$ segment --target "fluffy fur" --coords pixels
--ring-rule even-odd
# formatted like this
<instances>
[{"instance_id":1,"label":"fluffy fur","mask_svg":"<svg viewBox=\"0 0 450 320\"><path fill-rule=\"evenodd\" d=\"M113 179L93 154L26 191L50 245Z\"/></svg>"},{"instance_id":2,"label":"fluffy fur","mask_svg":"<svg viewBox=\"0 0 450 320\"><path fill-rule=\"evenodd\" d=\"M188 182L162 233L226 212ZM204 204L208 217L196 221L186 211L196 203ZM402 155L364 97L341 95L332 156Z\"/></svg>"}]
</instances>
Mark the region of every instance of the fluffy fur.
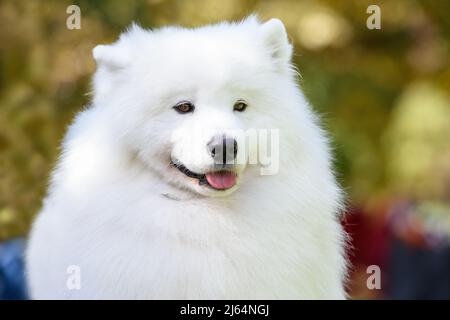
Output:
<instances>
[{"instance_id":1,"label":"fluffy fur","mask_svg":"<svg viewBox=\"0 0 450 320\"><path fill-rule=\"evenodd\" d=\"M93 53L98 66L94 79L93 104L78 115L65 137L62 154L53 174L47 197L32 229L27 254L28 279L32 298L91 299L282 299L344 298L345 259L344 254L344 234L339 222L342 195L333 175L328 142L297 84L297 76L291 64L292 49L281 21L274 19L262 24L253 16L240 23L224 23L193 29L170 27L152 31L133 26L113 44L97 46ZM219 191L200 185L169 164L172 156L182 161L195 154L198 161L189 164L189 170L202 172L210 165L204 144L210 137L190 139L200 127L216 134L232 129L280 128L279 173L272 175L260 175L259 166L243 164L236 167L239 183L229 190ZM80 290L67 288L68 266L80 266L81 286ZM180 100L189 100L195 104L194 113L180 115L171 108ZM233 112L233 103L242 97L249 103L245 112Z\"/></svg>"}]
</instances>

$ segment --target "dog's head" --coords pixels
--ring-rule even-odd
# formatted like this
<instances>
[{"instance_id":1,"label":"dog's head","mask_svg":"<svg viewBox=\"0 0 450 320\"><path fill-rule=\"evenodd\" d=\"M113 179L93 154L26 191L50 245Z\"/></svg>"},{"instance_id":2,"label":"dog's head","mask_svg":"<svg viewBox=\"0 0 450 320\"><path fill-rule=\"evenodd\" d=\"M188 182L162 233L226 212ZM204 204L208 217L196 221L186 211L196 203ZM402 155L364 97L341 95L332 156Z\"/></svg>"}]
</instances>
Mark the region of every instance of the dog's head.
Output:
<instances>
[{"instance_id":1,"label":"dog's head","mask_svg":"<svg viewBox=\"0 0 450 320\"><path fill-rule=\"evenodd\" d=\"M253 16L240 23L226 23L195 29L187 29L172 27L152 31L133 26L114 44L97 46L93 51L98 67L94 80L94 105L104 107L118 136L145 166L173 185L205 195L228 195L239 187L243 172L259 146L252 146L251 142L258 141L248 138L249 130L278 128L277 115L281 112L279 104L288 81L292 88L293 74L290 63L292 52L283 24L276 18L262 24Z\"/></svg>"}]
</instances>

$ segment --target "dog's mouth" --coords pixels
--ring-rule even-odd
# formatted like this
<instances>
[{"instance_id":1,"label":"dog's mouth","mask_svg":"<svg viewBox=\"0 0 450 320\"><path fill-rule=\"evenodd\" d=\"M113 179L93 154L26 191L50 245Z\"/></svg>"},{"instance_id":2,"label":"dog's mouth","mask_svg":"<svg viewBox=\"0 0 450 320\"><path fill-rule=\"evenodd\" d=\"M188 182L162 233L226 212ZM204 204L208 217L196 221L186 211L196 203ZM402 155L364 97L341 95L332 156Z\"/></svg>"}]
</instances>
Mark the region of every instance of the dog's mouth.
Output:
<instances>
[{"instance_id":1,"label":"dog's mouth","mask_svg":"<svg viewBox=\"0 0 450 320\"><path fill-rule=\"evenodd\" d=\"M197 179L199 185L209 186L213 189L218 190L226 190L231 188L236 185L237 179L237 174L230 170L225 170L223 169L211 171L204 173L197 173L192 171L185 167L182 163L171 160L170 164L176 168L185 175L190 178Z\"/></svg>"}]
</instances>

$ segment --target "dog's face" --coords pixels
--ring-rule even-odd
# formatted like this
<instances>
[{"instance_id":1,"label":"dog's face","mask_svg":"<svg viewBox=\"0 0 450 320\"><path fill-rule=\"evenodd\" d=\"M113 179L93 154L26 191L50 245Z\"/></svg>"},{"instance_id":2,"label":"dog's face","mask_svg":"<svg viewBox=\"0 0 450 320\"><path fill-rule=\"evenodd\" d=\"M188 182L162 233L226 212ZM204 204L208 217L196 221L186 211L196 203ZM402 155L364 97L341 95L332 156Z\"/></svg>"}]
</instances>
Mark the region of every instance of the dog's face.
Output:
<instances>
[{"instance_id":1,"label":"dog's face","mask_svg":"<svg viewBox=\"0 0 450 320\"><path fill-rule=\"evenodd\" d=\"M291 47L288 42L284 27L278 19L261 24L253 17L240 24L226 24L189 30L185 29L169 28L156 31L146 31L134 26L115 43L108 46L98 46L93 50L98 67L94 82L95 95L94 104L105 108L119 137L145 166L173 185L204 195L213 196L228 195L237 189L249 159L261 146L251 146L246 135L250 130L273 128L280 107L276 98L283 93L277 91L278 83L291 76L290 70Z\"/></svg>"}]
</instances>

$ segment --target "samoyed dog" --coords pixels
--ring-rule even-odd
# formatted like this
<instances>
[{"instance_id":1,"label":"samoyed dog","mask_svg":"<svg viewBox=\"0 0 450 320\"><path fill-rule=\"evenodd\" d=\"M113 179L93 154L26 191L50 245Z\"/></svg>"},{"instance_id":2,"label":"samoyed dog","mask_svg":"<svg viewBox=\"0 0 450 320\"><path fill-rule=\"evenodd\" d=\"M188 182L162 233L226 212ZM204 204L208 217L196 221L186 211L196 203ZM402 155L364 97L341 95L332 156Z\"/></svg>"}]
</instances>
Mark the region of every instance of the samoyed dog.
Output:
<instances>
[{"instance_id":1,"label":"samoyed dog","mask_svg":"<svg viewBox=\"0 0 450 320\"><path fill-rule=\"evenodd\" d=\"M293 53L283 23L276 18L263 23L253 16L239 23L223 23L192 29L169 27L156 30L145 30L135 24L113 44L96 46L92 53L98 66L94 78L92 104L77 116L64 139L60 159L53 173L47 197L31 231L27 253L27 268L31 297L40 299L345 299L344 281L346 272L345 235L339 222L342 209L342 194L333 174L328 142L298 85L297 73L291 63Z\"/></svg>"}]
</instances>

